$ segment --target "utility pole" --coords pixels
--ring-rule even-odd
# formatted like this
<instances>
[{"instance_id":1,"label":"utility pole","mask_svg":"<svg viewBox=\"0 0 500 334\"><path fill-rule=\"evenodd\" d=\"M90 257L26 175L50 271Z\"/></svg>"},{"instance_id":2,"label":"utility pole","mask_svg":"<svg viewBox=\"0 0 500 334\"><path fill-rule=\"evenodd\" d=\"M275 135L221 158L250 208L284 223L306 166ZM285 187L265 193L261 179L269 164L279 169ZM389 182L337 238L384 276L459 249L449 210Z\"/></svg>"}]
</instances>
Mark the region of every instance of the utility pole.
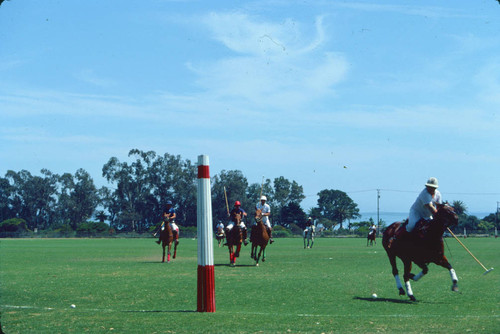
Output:
<instances>
[{"instance_id":1,"label":"utility pole","mask_svg":"<svg viewBox=\"0 0 500 334\"><path fill-rule=\"evenodd\" d=\"M500 203L498 200L497 203L497 207L495 217L495 228L498 224L498 219L499 211Z\"/></svg>"},{"instance_id":2,"label":"utility pole","mask_svg":"<svg viewBox=\"0 0 500 334\"><path fill-rule=\"evenodd\" d=\"M377 230L379 233L380 236L380 226L379 209L379 205L380 193L380 189L377 189Z\"/></svg>"}]
</instances>

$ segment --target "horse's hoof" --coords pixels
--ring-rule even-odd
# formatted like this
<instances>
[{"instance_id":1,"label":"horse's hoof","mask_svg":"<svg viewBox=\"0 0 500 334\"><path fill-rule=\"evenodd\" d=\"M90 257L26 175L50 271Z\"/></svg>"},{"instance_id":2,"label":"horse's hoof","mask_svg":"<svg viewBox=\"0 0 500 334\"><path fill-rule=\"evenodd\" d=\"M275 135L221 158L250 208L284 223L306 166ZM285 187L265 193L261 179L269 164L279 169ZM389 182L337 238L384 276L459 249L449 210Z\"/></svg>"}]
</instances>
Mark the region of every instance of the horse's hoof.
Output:
<instances>
[{"instance_id":1,"label":"horse's hoof","mask_svg":"<svg viewBox=\"0 0 500 334\"><path fill-rule=\"evenodd\" d=\"M239 257L239 253L237 251L234 256L237 257Z\"/></svg>"},{"instance_id":2,"label":"horse's hoof","mask_svg":"<svg viewBox=\"0 0 500 334\"><path fill-rule=\"evenodd\" d=\"M399 288L399 295L401 296L405 295L405 292L403 288Z\"/></svg>"},{"instance_id":3,"label":"horse's hoof","mask_svg":"<svg viewBox=\"0 0 500 334\"><path fill-rule=\"evenodd\" d=\"M410 296L409 297L411 301L416 301L416 298L412 295Z\"/></svg>"},{"instance_id":4,"label":"horse's hoof","mask_svg":"<svg viewBox=\"0 0 500 334\"><path fill-rule=\"evenodd\" d=\"M457 285L453 285L451 288L452 291L455 292L459 292L459 289Z\"/></svg>"},{"instance_id":5,"label":"horse's hoof","mask_svg":"<svg viewBox=\"0 0 500 334\"><path fill-rule=\"evenodd\" d=\"M265 262L265 258L262 258L262 262Z\"/></svg>"}]
</instances>

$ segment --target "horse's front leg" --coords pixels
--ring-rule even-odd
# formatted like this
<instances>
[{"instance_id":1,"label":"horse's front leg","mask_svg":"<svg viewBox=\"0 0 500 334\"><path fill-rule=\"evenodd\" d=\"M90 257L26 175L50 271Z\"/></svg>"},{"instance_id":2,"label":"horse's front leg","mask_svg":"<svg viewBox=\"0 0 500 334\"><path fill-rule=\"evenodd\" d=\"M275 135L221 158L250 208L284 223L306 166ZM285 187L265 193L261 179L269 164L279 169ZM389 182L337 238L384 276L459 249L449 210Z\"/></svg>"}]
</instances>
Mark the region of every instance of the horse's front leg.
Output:
<instances>
[{"instance_id":1,"label":"horse's front leg","mask_svg":"<svg viewBox=\"0 0 500 334\"><path fill-rule=\"evenodd\" d=\"M228 246L230 261L230 265L233 266L234 266L235 260L233 249L233 248L232 244L231 246Z\"/></svg>"},{"instance_id":2,"label":"horse's front leg","mask_svg":"<svg viewBox=\"0 0 500 334\"><path fill-rule=\"evenodd\" d=\"M404 260L406 261L403 261L404 265L404 279L406 290L408 296L412 301L416 301L416 298L414 297L410 282L411 281L409 281L412 276L411 271L412 266L412 262L408 260Z\"/></svg>"},{"instance_id":3,"label":"horse's front leg","mask_svg":"<svg viewBox=\"0 0 500 334\"><path fill-rule=\"evenodd\" d=\"M163 251L162 256L162 263L166 262L165 261L165 257L166 253L165 246L167 245L162 244Z\"/></svg>"},{"instance_id":4,"label":"horse's front leg","mask_svg":"<svg viewBox=\"0 0 500 334\"><path fill-rule=\"evenodd\" d=\"M307 237L304 237L303 239L304 245L304 249L306 249L306 241Z\"/></svg>"},{"instance_id":5,"label":"horse's front leg","mask_svg":"<svg viewBox=\"0 0 500 334\"><path fill-rule=\"evenodd\" d=\"M171 258L171 247L172 243L171 241L168 245L167 261L167 263L169 263Z\"/></svg>"},{"instance_id":6,"label":"horse's front leg","mask_svg":"<svg viewBox=\"0 0 500 334\"><path fill-rule=\"evenodd\" d=\"M255 260L256 262L256 266L259 266L259 262L261 255L262 251L262 247L261 246L259 250L258 253L256 249L256 253Z\"/></svg>"},{"instance_id":7,"label":"horse's front leg","mask_svg":"<svg viewBox=\"0 0 500 334\"><path fill-rule=\"evenodd\" d=\"M312 248L314 243L314 237L311 237L311 243L310 248Z\"/></svg>"}]
</instances>

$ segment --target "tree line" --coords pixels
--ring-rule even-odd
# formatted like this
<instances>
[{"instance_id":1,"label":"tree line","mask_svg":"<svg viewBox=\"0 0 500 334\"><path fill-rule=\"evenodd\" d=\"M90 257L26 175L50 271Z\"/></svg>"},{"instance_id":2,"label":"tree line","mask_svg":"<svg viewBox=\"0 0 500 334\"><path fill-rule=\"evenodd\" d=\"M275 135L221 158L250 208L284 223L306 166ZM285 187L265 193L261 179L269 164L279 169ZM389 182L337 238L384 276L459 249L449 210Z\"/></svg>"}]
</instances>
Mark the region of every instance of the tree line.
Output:
<instances>
[{"instance_id":1,"label":"tree line","mask_svg":"<svg viewBox=\"0 0 500 334\"><path fill-rule=\"evenodd\" d=\"M114 156L102 167L102 175L110 184L97 189L89 172L79 168L75 174L66 173L59 175L42 168L40 177L25 170L17 172L8 170L4 177L0 177L0 231L33 230L86 231L93 229L104 230L108 227L117 232L134 232L143 233L155 228L160 221L162 210L167 200L171 200L175 206L178 224L185 227L196 226L197 166L188 159L183 159L178 155L164 154L159 156L153 151L143 151L133 148L128 155L130 162L123 162ZM212 208L214 221L226 222L228 213L236 200L240 201L244 209L251 214L262 193L266 195L272 208L272 224L280 225L299 233L308 216L316 217L327 229L337 226L341 229L365 229L371 222L350 222L360 217L358 206L344 191L332 189L323 189L318 194L317 206L305 211L299 205L305 197L303 187L293 180L289 180L283 176L263 180L259 183L250 183L240 170L223 170L211 178ZM489 230L498 224L494 213L480 220L476 217L467 215L465 203L458 201L452 202L460 216L459 228ZM96 225L91 225L94 218Z\"/></svg>"},{"instance_id":2,"label":"tree line","mask_svg":"<svg viewBox=\"0 0 500 334\"><path fill-rule=\"evenodd\" d=\"M55 174L46 169L41 169L41 176L33 175L27 170L16 171L8 170L4 177L0 177L0 222L13 219L22 220L28 230L76 230L93 219L102 222L106 221L113 230L125 232L146 232L158 224L166 201L171 200L174 204L177 215L177 222L183 226L196 226L197 166L188 159L183 159L178 155L165 154L159 156L153 151L143 151L133 148L128 155L130 162L123 162L114 156L102 167L102 175L110 185L97 188L90 174L83 169L78 169L75 174L65 173L61 175ZM273 223L285 226L304 223L309 215L324 219L327 227L338 224L342 227L347 220L359 217L359 209L346 193L339 190L322 190L319 194L318 206L306 212L299 206L305 196L301 185L282 176L272 179L266 179L261 183L250 183L240 170L223 170L211 178L212 204L213 217L215 221L227 221L227 213L237 199L250 214L262 194L266 195L271 206Z\"/></svg>"}]
</instances>

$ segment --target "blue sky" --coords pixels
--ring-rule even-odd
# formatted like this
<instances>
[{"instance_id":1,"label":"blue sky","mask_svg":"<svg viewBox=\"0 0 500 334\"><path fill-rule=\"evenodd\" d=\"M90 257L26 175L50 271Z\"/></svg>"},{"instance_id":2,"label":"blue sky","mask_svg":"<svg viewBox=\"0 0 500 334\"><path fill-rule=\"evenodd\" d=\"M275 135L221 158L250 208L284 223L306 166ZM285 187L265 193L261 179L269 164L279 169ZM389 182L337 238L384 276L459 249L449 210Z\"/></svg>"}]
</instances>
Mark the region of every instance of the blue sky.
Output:
<instances>
[{"instance_id":1,"label":"blue sky","mask_svg":"<svg viewBox=\"0 0 500 334\"><path fill-rule=\"evenodd\" d=\"M462 200L472 212L494 212L500 197L500 4L495 0L459 1L165 1L55 1L9 0L0 5L0 176L7 171L25 169L37 175L43 167L55 173L74 172L81 167L89 172L98 186L107 185L100 171L111 156L127 162L128 151L134 148L178 155L195 163L199 154L209 154L212 175L222 170L241 170L250 183L260 183L262 179L283 176L302 185L307 196L302 205L305 210L316 205L318 191L325 189L339 189L347 192L363 212L377 211L376 189L381 189L380 211L406 212L429 176L438 177L444 200Z\"/></svg>"}]
</instances>

